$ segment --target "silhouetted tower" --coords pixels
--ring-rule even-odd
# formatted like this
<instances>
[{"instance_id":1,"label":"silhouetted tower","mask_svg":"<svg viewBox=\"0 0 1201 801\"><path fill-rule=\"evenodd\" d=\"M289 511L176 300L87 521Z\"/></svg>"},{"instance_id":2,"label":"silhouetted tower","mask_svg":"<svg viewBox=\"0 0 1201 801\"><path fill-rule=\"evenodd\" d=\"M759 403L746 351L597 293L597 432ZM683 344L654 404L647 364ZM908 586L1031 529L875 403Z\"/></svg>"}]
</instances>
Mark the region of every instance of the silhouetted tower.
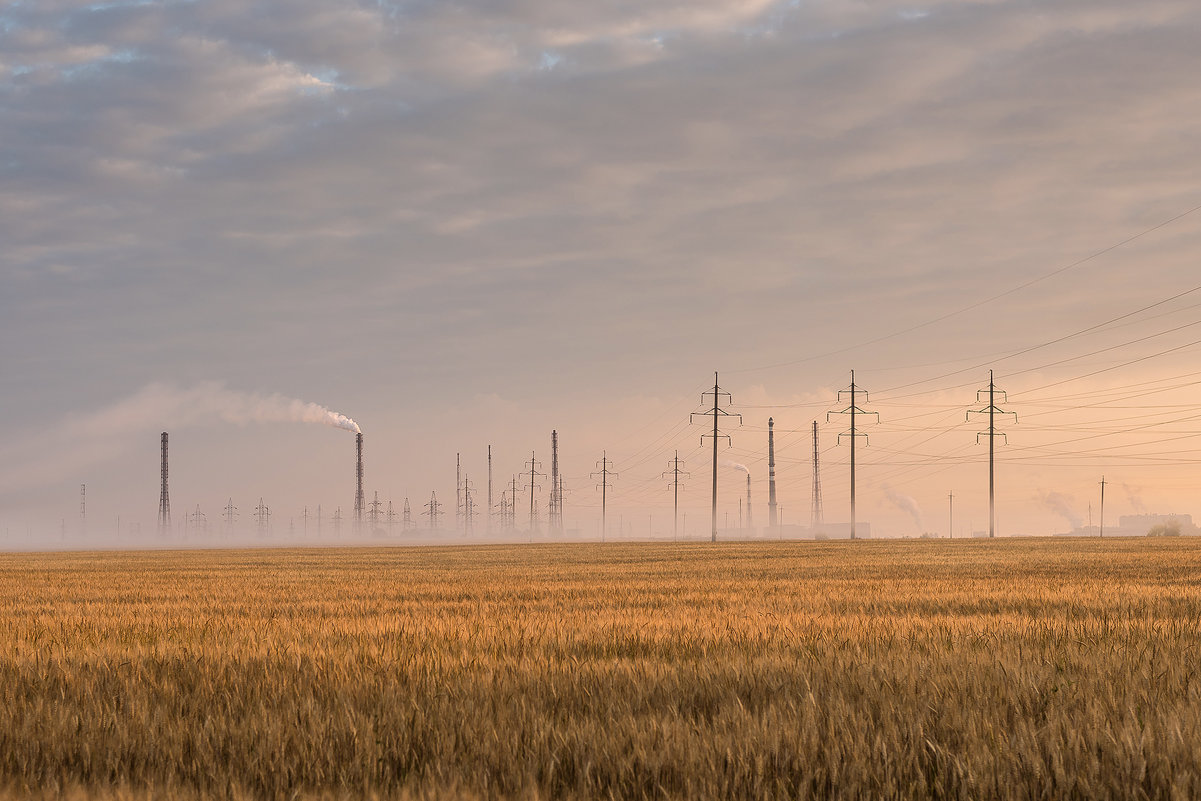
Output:
<instances>
[{"instance_id":1,"label":"silhouetted tower","mask_svg":"<svg viewBox=\"0 0 1201 801\"><path fill-rule=\"evenodd\" d=\"M194 512L187 516L189 525L189 528L197 529L203 532L207 527L207 517L203 514L198 504Z\"/></svg>"},{"instance_id":2,"label":"silhouetted tower","mask_svg":"<svg viewBox=\"0 0 1201 801\"><path fill-rule=\"evenodd\" d=\"M725 397L728 403L732 403L732 397L729 393L722 391L718 383L718 373L715 371L715 382L713 390L702 393L701 404L706 403L705 399L708 395L713 395L713 405L708 411L691 413L690 422L696 417L713 416L713 427L712 434L703 434L701 438L702 447L706 437L711 437L713 441L712 468L712 498L711 541L716 542L717 532L718 453L718 440L723 437L732 445L730 437L719 432L719 421L721 417L737 417L740 425L742 420L740 414L732 414L721 408L722 404L721 398Z\"/></svg>"},{"instance_id":3,"label":"silhouetted tower","mask_svg":"<svg viewBox=\"0 0 1201 801\"><path fill-rule=\"evenodd\" d=\"M81 530L86 530L86 484L81 484L80 495L80 512Z\"/></svg>"},{"instance_id":4,"label":"silhouetted tower","mask_svg":"<svg viewBox=\"0 0 1201 801\"><path fill-rule=\"evenodd\" d=\"M774 530L778 525L778 518L774 450L774 420L769 417L768 426L768 458L769 480L769 527Z\"/></svg>"},{"instance_id":5,"label":"silhouetted tower","mask_svg":"<svg viewBox=\"0 0 1201 801\"><path fill-rule=\"evenodd\" d=\"M678 497L680 486L680 475L688 476L689 474L680 470L684 463L679 458L677 449L674 458L669 464L669 471L664 473L663 476L671 475L672 481L667 485L673 489L673 538L678 539L679 533L679 524Z\"/></svg>"},{"instance_id":6,"label":"silhouetted tower","mask_svg":"<svg viewBox=\"0 0 1201 801\"><path fill-rule=\"evenodd\" d=\"M815 419L812 424L813 454L812 470L813 476L811 496L811 529L815 532L824 524L824 520L820 473L820 462L818 432L818 423Z\"/></svg>"},{"instance_id":7,"label":"silhouetted tower","mask_svg":"<svg viewBox=\"0 0 1201 801\"><path fill-rule=\"evenodd\" d=\"M493 477L492 454L490 443L487 447L487 459L488 477L486 526L485 527L486 533L491 533L491 521L493 514Z\"/></svg>"},{"instance_id":8,"label":"silhouetted tower","mask_svg":"<svg viewBox=\"0 0 1201 801\"><path fill-rule=\"evenodd\" d=\"M529 488L530 494L530 509L529 513L530 517L530 533L538 531L538 517L536 503L536 477L546 475L538 472L536 468L541 466L541 463L535 459L535 452L531 450L531 460L527 463L529 471L528 474L530 478Z\"/></svg>"},{"instance_id":9,"label":"silhouetted tower","mask_svg":"<svg viewBox=\"0 0 1201 801\"><path fill-rule=\"evenodd\" d=\"M227 530L232 528L237 516L237 508L232 503L232 497L231 497L224 508L223 517L225 524Z\"/></svg>"},{"instance_id":10,"label":"silhouetted tower","mask_svg":"<svg viewBox=\"0 0 1201 801\"><path fill-rule=\"evenodd\" d=\"M160 532L165 533L170 531L171 521L168 482L168 432L162 432L161 437L161 484L159 514L159 524Z\"/></svg>"},{"instance_id":11,"label":"silhouetted tower","mask_svg":"<svg viewBox=\"0 0 1201 801\"><path fill-rule=\"evenodd\" d=\"M548 507L548 526L551 534L562 534L562 523L559 492L559 479L557 430L552 430L552 456L550 497Z\"/></svg>"},{"instance_id":12,"label":"silhouetted tower","mask_svg":"<svg viewBox=\"0 0 1201 801\"><path fill-rule=\"evenodd\" d=\"M601 470L591 473L592 478L599 476L602 480L597 486L602 492L602 524L601 528L602 542L605 542L607 531L607 489L613 487L609 480L612 477L617 477L617 474L612 471L612 461L607 459L607 451L602 451L602 459L596 463Z\"/></svg>"},{"instance_id":13,"label":"silhouetted tower","mask_svg":"<svg viewBox=\"0 0 1201 801\"><path fill-rule=\"evenodd\" d=\"M412 528L413 524L410 505L408 497L406 497L404 501L402 524L402 528L405 530Z\"/></svg>"},{"instance_id":14,"label":"silhouetted tower","mask_svg":"<svg viewBox=\"0 0 1201 801\"><path fill-rule=\"evenodd\" d=\"M981 400L981 394L987 393L988 399L988 404L985 408L978 410L968 410L966 419L970 421L972 414L988 414L989 428L987 435L989 442L989 537L995 537L995 439L998 434L996 430L995 419L997 415L1013 415L1016 424L1017 418L1016 413L1002 410L996 404L996 394L999 393L1004 396L1003 402L1007 402L1007 395L1004 391L996 389L993 378L993 371L990 369L990 380L987 390L977 390L977 403ZM977 434L977 444L980 437L985 433L981 432ZM1000 436L1004 437L1007 444L1007 436L1001 431Z\"/></svg>"},{"instance_id":15,"label":"silhouetted tower","mask_svg":"<svg viewBox=\"0 0 1201 801\"><path fill-rule=\"evenodd\" d=\"M430 525L430 529L434 530L438 528L438 520L441 514L442 506L436 499L436 492L431 492L431 500L425 506L426 511L421 514L429 517Z\"/></svg>"},{"instance_id":16,"label":"silhouetted tower","mask_svg":"<svg viewBox=\"0 0 1201 801\"><path fill-rule=\"evenodd\" d=\"M255 509L255 514L259 536L264 536L267 532L270 514L270 510L264 503L261 497L259 503Z\"/></svg>"},{"instance_id":17,"label":"silhouetted tower","mask_svg":"<svg viewBox=\"0 0 1201 801\"><path fill-rule=\"evenodd\" d=\"M1100 536L1104 537L1104 510L1105 488L1107 482L1103 474L1100 484L1101 491L1100 502Z\"/></svg>"},{"instance_id":18,"label":"silhouetted tower","mask_svg":"<svg viewBox=\"0 0 1201 801\"><path fill-rule=\"evenodd\" d=\"M473 486L465 473L463 479L464 515L464 536L473 533L473 521L476 513L474 509Z\"/></svg>"},{"instance_id":19,"label":"silhouetted tower","mask_svg":"<svg viewBox=\"0 0 1201 801\"><path fill-rule=\"evenodd\" d=\"M463 509L461 459L461 455L456 452L456 513L455 524L457 529L462 529L462 515Z\"/></svg>"},{"instance_id":20,"label":"silhouetted tower","mask_svg":"<svg viewBox=\"0 0 1201 801\"><path fill-rule=\"evenodd\" d=\"M335 512L332 517L334 524L336 536L340 536L340 528L343 517L339 506L337 507Z\"/></svg>"},{"instance_id":21,"label":"silhouetted tower","mask_svg":"<svg viewBox=\"0 0 1201 801\"><path fill-rule=\"evenodd\" d=\"M370 523L370 529L373 534L378 526L382 510L382 504L379 500L378 495L378 491L374 491L373 501L368 504L368 516Z\"/></svg>"},{"instance_id":22,"label":"silhouetted tower","mask_svg":"<svg viewBox=\"0 0 1201 801\"><path fill-rule=\"evenodd\" d=\"M867 411L858 407L858 395L863 395L865 403L869 400L867 391L857 388L852 369L850 388L838 392L839 401L843 395L849 395L849 406L837 414L847 414L850 418L850 434L840 433L838 439L845 435L849 436L850 446L850 539L856 539L856 442L858 436L863 436L867 441L867 434L856 431L856 415L875 415L879 419L878 413ZM836 414L830 411L827 415L827 422L831 414Z\"/></svg>"},{"instance_id":23,"label":"silhouetted tower","mask_svg":"<svg viewBox=\"0 0 1201 801\"><path fill-rule=\"evenodd\" d=\"M365 503L363 488L364 471L363 458L363 436L361 432L356 434L356 491L354 505L354 524L357 529L361 528Z\"/></svg>"}]
</instances>

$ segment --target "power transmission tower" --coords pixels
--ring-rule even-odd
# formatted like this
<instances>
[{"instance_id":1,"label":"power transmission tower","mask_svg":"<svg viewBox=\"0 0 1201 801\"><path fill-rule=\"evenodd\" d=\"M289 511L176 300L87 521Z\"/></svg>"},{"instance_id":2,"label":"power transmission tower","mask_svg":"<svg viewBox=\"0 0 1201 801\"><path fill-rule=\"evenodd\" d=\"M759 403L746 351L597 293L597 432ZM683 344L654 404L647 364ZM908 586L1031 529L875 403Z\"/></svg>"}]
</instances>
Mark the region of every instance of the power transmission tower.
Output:
<instances>
[{"instance_id":1,"label":"power transmission tower","mask_svg":"<svg viewBox=\"0 0 1201 801\"><path fill-rule=\"evenodd\" d=\"M406 531L413 527L410 504L407 496L404 502L402 524L402 528Z\"/></svg>"},{"instance_id":2,"label":"power transmission tower","mask_svg":"<svg viewBox=\"0 0 1201 801\"><path fill-rule=\"evenodd\" d=\"M492 454L491 444L487 445L488 488L487 505L487 513L485 517L486 523L486 533L490 534L492 529L491 522L493 514L493 477Z\"/></svg>"},{"instance_id":3,"label":"power transmission tower","mask_svg":"<svg viewBox=\"0 0 1201 801\"><path fill-rule=\"evenodd\" d=\"M811 494L811 528L815 533L823 526L824 518L820 476L820 470L818 436L818 422L813 420L812 427L813 451L813 478Z\"/></svg>"},{"instance_id":4,"label":"power transmission tower","mask_svg":"<svg viewBox=\"0 0 1201 801\"><path fill-rule=\"evenodd\" d=\"M337 507L335 512L332 517L335 529L335 536L340 536L340 529L343 516L339 507Z\"/></svg>"},{"instance_id":5,"label":"power transmission tower","mask_svg":"<svg viewBox=\"0 0 1201 801\"><path fill-rule=\"evenodd\" d=\"M850 511L851 515L850 530L850 537L853 541L856 537L856 440L858 436L863 436L866 444L868 435L857 431L856 415L875 415L878 422L879 418L878 413L866 411L858 407L858 396L862 395L865 402L869 402L868 391L857 388L852 369L850 388L838 392L838 398L840 402L844 394L849 396L849 407L839 412L827 412L827 422L832 414L848 414L850 418L850 428L849 435L845 432L838 435L839 443L844 435L849 436L850 444Z\"/></svg>"},{"instance_id":6,"label":"power transmission tower","mask_svg":"<svg viewBox=\"0 0 1201 801\"><path fill-rule=\"evenodd\" d=\"M464 474L463 479L464 511L464 537L473 533L473 520L476 514L474 507L474 502L472 492L474 488L466 474Z\"/></svg>"},{"instance_id":7,"label":"power transmission tower","mask_svg":"<svg viewBox=\"0 0 1201 801\"><path fill-rule=\"evenodd\" d=\"M195 511L188 516L189 527L197 529L203 532L206 527L207 517L202 512L198 504Z\"/></svg>"},{"instance_id":8,"label":"power transmission tower","mask_svg":"<svg viewBox=\"0 0 1201 801\"><path fill-rule=\"evenodd\" d=\"M386 515L386 521L388 534L390 537L394 533L394 529L397 516L393 507L393 503L390 499L388 502L388 507Z\"/></svg>"},{"instance_id":9,"label":"power transmission tower","mask_svg":"<svg viewBox=\"0 0 1201 801\"><path fill-rule=\"evenodd\" d=\"M516 529L516 507L517 491L516 477L514 474L511 484L511 489L509 497L509 518L508 525L510 529Z\"/></svg>"},{"instance_id":10,"label":"power transmission tower","mask_svg":"<svg viewBox=\"0 0 1201 801\"><path fill-rule=\"evenodd\" d=\"M1105 489L1107 482L1103 474L1100 484L1101 491L1100 504L1100 536L1104 537L1104 511Z\"/></svg>"},{"instance_id":11,"label":"power transmission tower","mask_svg":"<svg viewBox=\"0 0 1201 801\"><path fill-rule=\"evenodd\" d=\"M997 415L1007 416L1013 415L1015 424L1017 420L1016 412L1004 411L996 405L996 396L999 392L1004 398L1003 403L1008 403L1007 394L1002 390L998 390L995 385L992 370L990 370L990 380L987 390L977 390L977 402L981 401L981 395L987 392L988 404L984 409L968 410L966 419L970 421L972 414L988 414L989 428L987 434L989 442L989 504L990 508L989 523L989 538L995 537L995 439L998 435L995 419ZM977 444L984 433L980 431L977 435ZM1002 431L999 435L1004 438L1007 445L1007 437Z\"/></svg>"},{"instance_id":12,"label":"power transmission tower","mask_svg":"<svg viewBox=\"0 0 1201 801\"><path fill-rule=\"evenodd\" d=\"M462 515L463 509L462 488L461 455L456 452L456 529L462 529Z\"/></svg>"},{"instance_id":13,"label":"power transmission tower","mask_svg":"<svg viewBox=\"0 0 1201 801\"><path fill-rule=\"evenodd\" d=\"M438 520L441 512L442 506L436 499L436 492L431 492L431 500L423 507L428 511L422 512L423 516L428 516L430 521L430 529L433 530L437 529Z\"/></svg>"},{"instance_id":14,"label":"power transmission tower","mask_svg":"<svg viewBox=\"0 0 1201 801\"><path fill-rule=\"evenodd\" d=\"M678 540L679 534L679 521L678 498L680 487L680 476L690 477L689 473L680 470L684 463L678 456L678 450L676 450L674 458L669 463L669 471L663 473L664 477L671 475L672 479L667 486L673 489L673 538Z\"/></svg>"},{"instance_id":15,"label":"power transmission tower","mask_svg":"<svg viewBox=\"0 0 1201 801\"><path fill-rule=\"evenodd\" d=\"M769 528L773 530L778 527L778 518L774 450L774 419L769 416L768 427L768 459L769 481Z\"/></svg>"},{"instance_id":16,"label":"power transmission tower","mask_svg":"<svg viewBox=\"0 0 1201 801\"><path fill-rule=\"evenodd\" d=\"M602 524L601 531L603 543L606 539L607 525L607 490L613 486L609 481L610 476L617 477L618 474L611 471L612 461L607 459L607 451L602 451L602 460L596 462L600 470L589 475L593 478L601 476L601 481L597 486L602 492Z\"/></svg>"},{"instance_id":17,"label":"power transmission tower","mask_svg":"<svg viewBox=\"0 0 1201 801\"><path fill-rule=\"evenodd\" d=\"M168 488L168 432L162 432L161 437L161 483L159 517L159 523L160 533L168 533L171 527L169 493Z\"/></svg>"},{"instance_id":18,"label":"power transmission tower","mask_svg":"<svg viewBox=\"0 0 1201 801\"><path fill-rule=\"evenodd\" d=\"M374 534L378 527L381 511L382 504L379 500L378 495L378 491L374 491L373 501L368 504L369 511L368 518L370 522L371 533Z\"/></svg>"},{"instance_id":19,"label":"power transmission tower","mask_svg":"<svg viewBox=\"0 0 1201 801\"><path fill-rule=\"evenodd\" d=\"M536 468L541 466L541 463L535 459L535 452L531 450L531 459L527 463L529 471L530 482L529 486L530 494L530 530L531 534L538 530L538 517L536 505L536 477L541 476L545 477L545 474L538 472Z\"/></svg>"},{"instance_id":20,"label":"power transmission tower","mask_svg":"<svg viewBox=\"0 0 1201 801\"><path fill-rule=\"evenodd\" d=\"M727 405L732 403L732 396L721 389L718 383L718 373L715 371L715 382L713 390L702 393L701 400L702 406L706 403L705 398L712 394L714 403L708 411L690 413L690 423L697 417L703 417L712 416L713 420L712 434L703 434L701 438L702 448L706 437L711 437L713 441L712 470L712 496L711 541L716 543L717 533L718 453L718 440L724 437L731 446L733 442L728 435L719 432L719 420L723 417L737 417L739 425L743 422L740 414L728 412L721 408L722 404L721 398L725 396Z\"/></svg>"},{"instance_id":21,"label":"power transmission tower","mask_svg":"<svg viewBox=\"0 0 1201 801\"><path fill-rule=\"evenodd\" d=\"M223 516L227 530L232 528L237 517L237 508L232 503L232 497L230 497L224 509Z\"/></svg>"},{"instance_id":22,"label":"power transmission tower","mask_svg":"<svg viewBox=\"0 0 1201 801\"><path fill-rule=\"evenodd\" d=\"M267 532L269 518L271 513L268 507L264 503L261 497L259 503L255 509L255 515L257 522L257 526L260 536L264 536Z\"/></svg>"},{"instance_id":23,"label":"power transmission tower","mask_svg":"<svg viewBox=\"0 0 1201 801\"><path fill-rule=\"evenodd\" d=\"M86 484L81 484L80 495L80 518L81 528L86 534Z\"/></svg>"}]
</instances>

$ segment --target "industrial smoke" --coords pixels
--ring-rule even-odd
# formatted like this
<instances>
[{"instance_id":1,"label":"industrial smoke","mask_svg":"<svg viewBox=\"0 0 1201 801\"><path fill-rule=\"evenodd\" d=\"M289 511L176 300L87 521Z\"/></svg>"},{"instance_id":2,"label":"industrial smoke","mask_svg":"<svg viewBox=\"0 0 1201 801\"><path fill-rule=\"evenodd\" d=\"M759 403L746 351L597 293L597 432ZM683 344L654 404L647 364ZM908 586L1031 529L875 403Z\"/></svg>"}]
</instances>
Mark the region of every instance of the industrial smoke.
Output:
<instances>
[{"instance_id":1,"label":"industrial smoke","mask_svg":"<svg viewBox=\"0 0 1201 801\"><path fill-rule=\"evenodd\" d=\"M1071 508L1071 498L1059 492L1046 492L1040 498L1041 503L1047 508L1068 520L1073 529L1079 529L1082 525L1081 517Z\"/></svg>"},{"instance_id":2,"label":"industrial smoke","mask_svg":"<svg viewBox=\"0 0 1201 801\"><path fill-rule=\"evenodd\" d=\"M726 460L722 460L721 465L745 473L749 476L749 470L744 464Z\"/></svg>"},{"instance_id":3,"label":"industrial smoke","mask_svg":"<svg viewBox=\"0 0 1201 801\"><path fill-rule=\"evenodd\" d=\"M908 513L913 519L917 526L919 532L924 531L924 526L922 514L920 507L915 499L909 496L895 492L891 487L885 485L883 488L887 499L896 507Z\"/></svg>"}]
</instances>

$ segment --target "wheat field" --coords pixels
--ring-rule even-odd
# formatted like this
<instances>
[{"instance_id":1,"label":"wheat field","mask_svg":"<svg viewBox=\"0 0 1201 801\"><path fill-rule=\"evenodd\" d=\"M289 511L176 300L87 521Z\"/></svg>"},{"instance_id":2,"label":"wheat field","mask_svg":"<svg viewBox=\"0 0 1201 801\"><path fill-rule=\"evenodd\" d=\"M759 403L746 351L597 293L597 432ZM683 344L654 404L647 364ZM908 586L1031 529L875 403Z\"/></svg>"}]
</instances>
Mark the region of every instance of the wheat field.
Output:
<instances>
[{"instance_id":1,"label":"wheat field","mask_svg":"<svg viewBox=\"0 0 1201 801\"><path fill-rule=\"evenodd\" d=\"M0 798L528 799L825 798L1087 799L1201 798L1201 540L1179 539L540 545L420 548L0 555Z\"/></svg>"}]
</instances>

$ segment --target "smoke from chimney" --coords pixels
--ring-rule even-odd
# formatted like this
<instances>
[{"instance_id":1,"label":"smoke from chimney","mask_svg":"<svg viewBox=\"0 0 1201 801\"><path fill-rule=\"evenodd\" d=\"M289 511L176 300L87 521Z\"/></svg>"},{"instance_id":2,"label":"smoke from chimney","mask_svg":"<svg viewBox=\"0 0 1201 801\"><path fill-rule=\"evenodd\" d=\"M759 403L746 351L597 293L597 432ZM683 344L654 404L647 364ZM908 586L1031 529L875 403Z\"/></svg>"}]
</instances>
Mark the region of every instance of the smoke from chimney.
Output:
<instances>
[{"instance_id":1,"label":"smoke from chimney","mask_svg":"<svg viewBox=\"0 0 1201 801\"><path fill-rule=\"evenodd\" d=\"M1082 525L1082 518L1071 508L1072 498L1058 492L1048 492L1040 495L1039 500L1045 507L1068 520L1073 529L1079 529Z\"/></svg>"},{"instance_id":2,"label":"smoke from chimney","mask_svg":"<svg viewBox=\"0 0 1201 801\"><path fill-rule=\"evenodd\" d=\"M924 526L922 513L920 507L914 498L896 492L890 487L885 485L883 489L887 498L893 505L909 514L913 519L918 529L919 533L924 531Z\"/></svg>"}]
</instances>

